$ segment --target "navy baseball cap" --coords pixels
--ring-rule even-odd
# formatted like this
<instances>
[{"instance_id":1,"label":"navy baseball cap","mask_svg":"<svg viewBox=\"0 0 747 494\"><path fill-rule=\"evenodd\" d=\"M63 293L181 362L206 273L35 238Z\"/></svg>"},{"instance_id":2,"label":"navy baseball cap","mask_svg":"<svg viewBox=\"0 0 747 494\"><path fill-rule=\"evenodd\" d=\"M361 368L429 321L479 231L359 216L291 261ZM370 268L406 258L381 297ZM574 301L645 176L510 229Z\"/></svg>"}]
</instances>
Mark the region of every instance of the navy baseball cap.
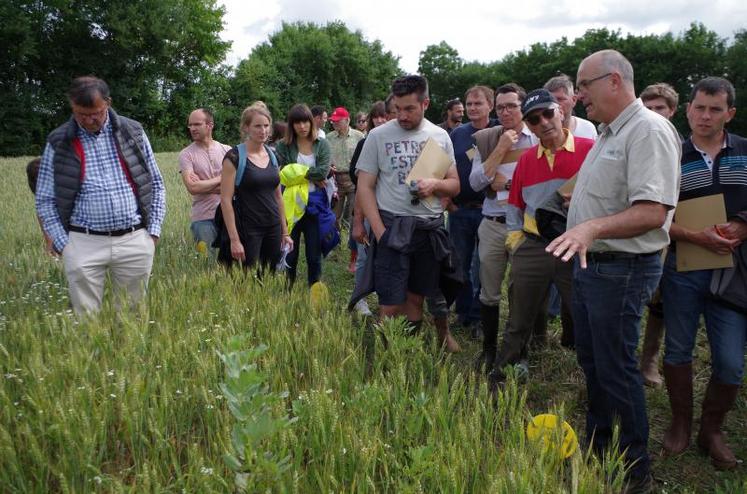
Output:
<instances>
[{"instance_id":1,"label":"navy baseball cap","mask_svg":"<svg viewBox=\"0 0 747 494\"><path fill-rule=\"evenodd\" d=\"M535 89L528 94L522 105L522 118L526 118L528 114L537 109L545 109L557 104L557 100L550 92L545 89Z\"/></svg>"}]
</instances>

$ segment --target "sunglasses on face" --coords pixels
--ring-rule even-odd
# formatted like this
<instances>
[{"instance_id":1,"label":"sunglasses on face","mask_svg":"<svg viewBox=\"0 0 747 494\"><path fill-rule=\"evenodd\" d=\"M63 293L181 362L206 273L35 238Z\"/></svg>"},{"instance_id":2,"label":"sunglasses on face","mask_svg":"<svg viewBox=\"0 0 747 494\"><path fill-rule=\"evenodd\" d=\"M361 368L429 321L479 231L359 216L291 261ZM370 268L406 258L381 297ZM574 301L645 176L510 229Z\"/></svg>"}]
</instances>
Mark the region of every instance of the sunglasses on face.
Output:
<instances>
[{"instance_id":1,"label":"sunglasses on face","mask_svg":"<svg viewBox=\"0 0 747 494\"><path fill-rule=\"evenodd\" d=\"M536 125L540 123L542 116L547 120L551 120L555 114L555 108L547 108L541 112L533 113L529 115L525 118L526 122L532 125Z\"/></svg>"}]
</instances>

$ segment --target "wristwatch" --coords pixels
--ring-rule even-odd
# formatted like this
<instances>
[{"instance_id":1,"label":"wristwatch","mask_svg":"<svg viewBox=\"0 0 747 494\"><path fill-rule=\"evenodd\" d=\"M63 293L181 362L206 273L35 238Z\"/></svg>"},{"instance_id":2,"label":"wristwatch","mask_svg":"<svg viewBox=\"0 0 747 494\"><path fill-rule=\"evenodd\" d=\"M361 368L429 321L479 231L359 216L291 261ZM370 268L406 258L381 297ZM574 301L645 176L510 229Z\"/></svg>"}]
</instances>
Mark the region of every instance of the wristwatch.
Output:
<instances>
[{"instance_id":1,"label":"wristwatch","mask_svg":"<svg viewBox=\"0 0 747 494\"><path fill-rule=\"evenodd\" d=\"M504 186L504 187L506 191L510 191L512 180L510 179L508 179Z\"/></svg>"}]
</instances>

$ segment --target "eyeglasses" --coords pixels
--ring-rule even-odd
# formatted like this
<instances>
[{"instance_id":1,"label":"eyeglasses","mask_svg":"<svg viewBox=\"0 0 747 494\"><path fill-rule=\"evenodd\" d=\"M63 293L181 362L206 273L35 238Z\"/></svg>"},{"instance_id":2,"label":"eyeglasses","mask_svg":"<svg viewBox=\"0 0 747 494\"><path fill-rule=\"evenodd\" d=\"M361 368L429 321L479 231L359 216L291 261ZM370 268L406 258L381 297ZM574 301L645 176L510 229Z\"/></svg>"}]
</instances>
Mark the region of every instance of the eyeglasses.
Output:
<instances>
[{"instance_id":1,"label":"eyeglasses","mask_svg":"<svg viewBox=\"0 0 747 494\"><path fill-rule=\"evenodd\" d=\"M611 73L606 73L606 74L587 80L578 81L577 84L577 88L576 92L578 93L581 90L587 90L592 83L610 76L613 74Z\"/></svg>"},{"instance_id":2,"label":"eyeglasses","mask_svg":"<svg viewBox=\"0 0 747 494\"><path fill-rule=\"evenodd\" d=\"M524 120L531 125L536 125L540 123L542 116L547 120L551 120L555 115L555 108L545 108L542 112L538 112L530 114L531 115L526 116Z\"/></svg>"},{"instance_id":3,"label":"eyeglasses","mask_svg":"<svg viewBox=\"0 0 747 494\"><path fill-rule=\"evenodd\" d=\"M496 113L499 114L505 111L512 111L516 110L520 108L520 105L516 103L506 103L508 104L500 105L496 105L495 108Z\"/></svg>"},{"instance_id":4,"label":"eyeglasses","mask_svg":"<svg viewBox=\"0 0 747 494\"><path fill-rule=\"evenodd\" d=\"M77 110L73 110L73 114L81 120L87 121L88 120L92 120L96 119L97 120L105 118L108 110L108 105L102 109L84 112Z\"/></svg>"}]
</instances>

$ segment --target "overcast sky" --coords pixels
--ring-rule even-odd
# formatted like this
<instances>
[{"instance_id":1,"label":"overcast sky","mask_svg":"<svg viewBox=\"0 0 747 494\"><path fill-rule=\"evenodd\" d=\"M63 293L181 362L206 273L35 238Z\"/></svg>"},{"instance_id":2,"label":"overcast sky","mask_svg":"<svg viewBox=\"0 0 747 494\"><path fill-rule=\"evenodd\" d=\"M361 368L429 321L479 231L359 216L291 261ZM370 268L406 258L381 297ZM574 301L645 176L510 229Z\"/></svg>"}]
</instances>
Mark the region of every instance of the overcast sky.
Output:
<instances>
[{"instance_id":1,"label":"overcast sky","mask_svg":"<svg viewBox=\"0 0 747 494\"><path fill-rule=\"evenodd\" d=\"M379 39L387 50L400 57L400 66L407 72L416 72L420 50L443 40L457 50L462 58L468 61L490 62L501 59L507 53L526 48L536 42L552 42L565 36L571 41L591 28L621 29L623 33L644 34L680 33L696 20L723 37L731 37L736 30L747 28L747 3L743 0L604 0L592 1L556 0L552 1L524 0L518 2L486 1L350 0L217 0L227 7L223 39L234 42L226 62L234 65L248 56L254 46L268 39L269 35L279 30L282 21L309 21L323 24L329 21L341 20L352 30L360 30L368 41Z\"/></svg>"}]
</instances>

